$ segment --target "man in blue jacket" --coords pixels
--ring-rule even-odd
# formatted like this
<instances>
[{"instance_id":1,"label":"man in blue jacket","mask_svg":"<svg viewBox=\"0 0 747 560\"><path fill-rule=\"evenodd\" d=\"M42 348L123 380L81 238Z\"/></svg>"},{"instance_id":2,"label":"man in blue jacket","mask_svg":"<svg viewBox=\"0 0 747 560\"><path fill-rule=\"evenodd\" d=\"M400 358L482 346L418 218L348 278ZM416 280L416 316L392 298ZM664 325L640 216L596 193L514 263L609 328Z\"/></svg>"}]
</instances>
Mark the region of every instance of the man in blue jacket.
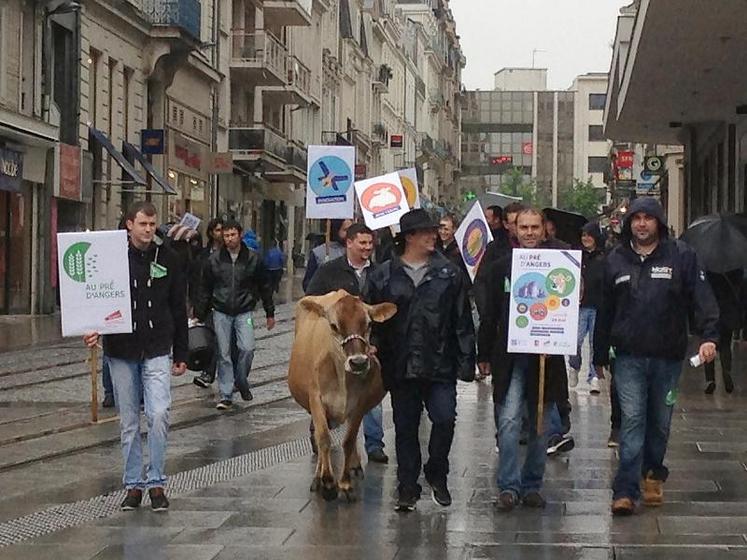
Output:
<instances>
[{"instance_id":1,"label":"man in blue jacket","mask_svg":"<svg viewBox=\"0 0 747 560\"><path fill-rule=\"evenodd\" d=\"M621 244L608 254L604 274L601 304L598 309L594 338L594 365L599 367L608 365L610 346L616 351L615 382L622 413L619 467L613 486L612 514L631 515L640 496L642 477L644 505L657 507L663 503L663 484L669 475L664 461L668 440L673 406L676 399L678 382L688 343L688 313L692 312L695 319L694 329L701 337L699 353L702 362L711 362L716 355L718 307L693 249L681 242L669 239L666 221L661 205L654 198L639 198L632 203L623 225Z\"/></svg>"}]
</instances>

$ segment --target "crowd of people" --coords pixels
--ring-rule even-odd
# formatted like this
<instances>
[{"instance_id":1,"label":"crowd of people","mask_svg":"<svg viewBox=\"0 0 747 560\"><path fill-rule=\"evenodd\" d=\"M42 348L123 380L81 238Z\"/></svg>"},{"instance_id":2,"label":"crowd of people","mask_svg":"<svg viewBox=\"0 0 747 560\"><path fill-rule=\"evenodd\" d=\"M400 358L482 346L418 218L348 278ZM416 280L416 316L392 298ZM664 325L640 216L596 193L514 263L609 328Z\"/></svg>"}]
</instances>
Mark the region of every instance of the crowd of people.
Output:
<instances>
[{"instance_id":1,"label":"crowd of people","mask_svg":"<svg viewBox=\"0 0 747 560\"><path fill-rule=\"evenodd\" d=\"M577 353L547 357L543 425L537 428L539 357L507 352L513 249L570 249L574 244L557 236L554 216L521 204L487 207L484 215L493 235L472 283L455 240L458 218L444 214L437 223L426 210L413 209L402 217L396 235L387 229L377 232L351 220L331 220L331 241L311 249L302 284L306 295L321 295L341 288L371 304L393 302L399 311L388 321L372 326L371 339L392 404L397 464L397 511L413 511L423 489L418 482L422 471L434 501L444 507L452 504L448 486L449 458L457 416L456 381L492 379L496 446L498 456L496 509L508 512L517 506L544 508L542 486L547 456L572 451L570 392L585 378L591 395L599 395L603 379L610 378L611 419L609 445L620 448L611 509L614 515L632 515L641 500L648 506L661 505L668 472L665 459L673 406L690 333L699 337L698 359L705 364L706 394L716 390L714 360L719 349L725 391L733 391L730 350L734 329L741 327L741 271L717 275L703 272L693 249L671 236L660 204L652 198L639 198L630 205L616 243L610 244L598 222L587 223L577 233L583 257ZM261 302L268 330L275 327L273 293L277 292L284 257L275 242L264 255L242 240L242 225L233 220L212 220L207 227L207 242L175 243L168 233L159 242L156 209L143 201L129 209L124 224L130 235L129 253L133 311L133 333L104 336L105 369L110 373L113 400L120 411L126 496L121 509L135 509L148 489L153 510L167 510L164 467L170 398L169 374L182 375L189 365L188 314L193 324L206 324L215 333L215 356L193 380L198 387L207 388L218 378L218 410L231 410L235 392L245 401L253 399L248 380L255 351L254 311ZM385 463L381 404L363 418L365 446L369 461ZM141 399L148 428L149 463L145 476L138 428ZM427 461L421 458L420 423L424 407L431 425ZM585 369L581 351L587 338L590 351ZM99 342L97 332L84 337L88 346Z\"/></svg>"}]
</instances>

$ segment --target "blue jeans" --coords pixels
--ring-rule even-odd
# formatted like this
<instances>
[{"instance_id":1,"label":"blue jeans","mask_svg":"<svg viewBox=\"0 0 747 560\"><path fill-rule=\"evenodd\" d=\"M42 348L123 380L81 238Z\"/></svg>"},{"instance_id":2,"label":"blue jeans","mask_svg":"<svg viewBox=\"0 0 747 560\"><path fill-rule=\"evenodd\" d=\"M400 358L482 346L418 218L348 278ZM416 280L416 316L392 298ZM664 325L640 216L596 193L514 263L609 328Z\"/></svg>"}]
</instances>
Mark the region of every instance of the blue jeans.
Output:
<instances>
[{"instance_id":1,"label":"blue jeans","mask_svg":"<svg viewBox=\"0 0 747 560\"><path fill-rule=\"evenodd\" d=\"M620 436L620 460L616 477L613 484L614 499L625 498L638 499L640 495L640 479L648 474L654 479L665 481L668 475L668 470L663 463L668 441L673 406L666 403L669 391L676 392L682 365L681 361L638 357L618 354L615 365L615 386L619 398L622 416Z\"/></svg>"},{"instance_id":2,"label":"blue jeans","mask_svg":"<svg viewBox=\"0 0 747 560\"><path fill-rule=\"evenodd\" d=\"M588 334L591 351L593 354L594 340L594 332L597 312L595 308L581 307L579 311L579 323L577 339L577 355L569 357L569 365L575 370L580 371L582 366L582 346L584 340ZM589 360L589 372L587 376L587 381L597 377L596 372L593 365L592 360Z\"/></svg>"},{"instance_id":3,"label":"blue jeans","mask_svg":"<svg viewBox=\"0 0 747 560\"><path fill-rule=\"evenodd\" d=\"M526 383L526 370L517 364L512 371L508 390L502 402L495 404L495 413L498 420L498 439L500 450L497 483L500 492L508 491L519 497L541 489L544 475L547 452L547 433L549 429L551 409L547 409L544 415L544 429L542 433L537 434L537 410L533 407L527 407ZM528 414L529 425L527 449L523 469L519 469L519 442L522 426L522 420L525 410Z\"/></svg>"},{"instance_id":4,"label":"blue jeans","mask_svg":"<svg viewBox=\"0 0 747 560\"><path fill-rule=\"evenodd\" d=\"M140 361L123 360L111 357L108 358L114 389L115 402L120 416L121 444L124 463L123 483L127 489L162 487L166 485L165 460L169 422L169 414L171 402L170 381L172 362L170 355L166 355ZM141 397L143 398L148 431L147 442L149 454L149 464L147 470L147 477L143 479L143 467L142 444L140 432L140 411Z\"/></svg>"},{"instance_id":5,"label":"blue jeans","mask_svg":"<svg viewBox=\"0 0 747 560\"><path fill-rule=\"evenodd\" d=\"M218 365L219 389L221 400L232 400L234 383L240 390L249 390L248 377L252 364L256 345L252 317L252 312L247 312L232 317L214 310L213 314L214 328L218 345L219 354ZM232 359L231 350L232 333L235 333L237 350L237 359L235 365Z\"/></svg>"},{"instance_id":6,"label":"blue jeans","mask_svg":"<svg viewBox=\"0 0 747 560\"><path fill-rule=\"evenodd\" d=\"M363 419L363 426L365 445L365 449L367 454L377 450L383 450L384 446L383 439L384 434L383 425L383 408L381 403L366 413Z\"/></svg>"},{"instance_id":7,"label":"blue jeans","mask_svg":"<svg viewBox=\"0 0 747 560\"><path fill-rule=\"evenodd\" d=\"M110 370L110 366L107 355L103 355L102 360L102 380L104 392L105 397L111 395L113 396L114 392Z\"/></svg>"}]
</instances>

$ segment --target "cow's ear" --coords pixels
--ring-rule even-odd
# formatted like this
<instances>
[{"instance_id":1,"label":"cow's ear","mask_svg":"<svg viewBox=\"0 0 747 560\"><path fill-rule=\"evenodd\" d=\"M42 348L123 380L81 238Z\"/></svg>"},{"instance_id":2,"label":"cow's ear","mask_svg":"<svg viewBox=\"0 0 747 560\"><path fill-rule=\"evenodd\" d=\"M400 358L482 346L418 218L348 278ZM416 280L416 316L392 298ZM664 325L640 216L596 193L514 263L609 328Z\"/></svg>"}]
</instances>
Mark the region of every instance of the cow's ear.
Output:
<instances>
[{"instance_id":1,"label":"cow's ear","mask_svg":"<svg viewBox=\"0 0 747 560\"><path fill-rule=\"evenodd\" d=\"M317 302L313 296L311 297L305 297L300 300L298 305L303 309L309 312L314 313L320 316L320 317L324 317L326 314L325 308Z\"/></svg>"},{"instance_id":2,"label":"cow's ear","mask_svg":"<svg viewBox=\"0 0 747 560\"><path fill-rule=\"evenodd\" d=\"M379 322L379 323L387 321L395 315L397 311L397 306L392 303L382 303L380 304L368 306L368 313L370 318L375 322Z\"/></svg>"}]
</instances>

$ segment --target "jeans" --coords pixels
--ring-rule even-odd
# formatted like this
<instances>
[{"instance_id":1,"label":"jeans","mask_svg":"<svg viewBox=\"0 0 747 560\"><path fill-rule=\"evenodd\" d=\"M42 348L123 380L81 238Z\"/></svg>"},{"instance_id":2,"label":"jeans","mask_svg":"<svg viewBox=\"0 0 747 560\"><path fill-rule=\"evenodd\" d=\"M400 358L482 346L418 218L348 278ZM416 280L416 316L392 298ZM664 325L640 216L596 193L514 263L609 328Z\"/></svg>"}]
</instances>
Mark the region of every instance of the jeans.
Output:
<instances>
[{"instance_id":1,"label":"jeans","mask_svg":"<svg viewBox=\"0 0 747 560\"><path fill-rule=\"evenodd\" d=\"M381 403L366 413L363 419L363 426L365 445L365 449L368 454L378 450L383 450L384 446L383 439L384 434L383 425L383 408Z\"/></svg>"},{"instance_id":2,"label":"jeans","mask_svg":"<svg viewBox=\"0 0 747 560\"><path fill-rule=\"evenodd\" d=\"M102 362L102 380L104 391L105 397L111 395L113 396L114 392L110 370L110 366L107 355L103 355Z\"/></svg>"},{"instance_id":3,"label":"jeans","mask_svg":"<svg viewBox=\"0 0 747 560\"><path fill-rule=\"evenodd\" d=\"M638 499L640 495L640 479L648 475L657 480L666 481L669 471L663 464L669 436L673 406L667 403L667 396L671 390L675 395L682 366L682 361L618 355L615 364L615 384L620 403L622 418L620 437L620 460L616 477L613 484L614 499L625 498Z\"/></svg>"},{"instance_id":4,"label":"jeans","mask_svg":"<svg viewBox=\"0 0 747 560\"><path fill-rule=\"evenodd\" d=\"M428 449L429 458L424 468L427 481L445 485L449 469L448 457L453 439L456 419L456 384L423 381L419 380L408 380L401 383L391 391L391 396L395 429L395 443L398 467L397 472L399 492L417 492L419 488L417 481L419 477L422 463L419 436L419 427L424 404L432 424Z\"/></svg>"},{"instance_id":5,"label":"jeans","mask_svg":"<svg viewBox=\"0 0 747 560\"><path fill-rule=\"evenodd\" d=\"M579 311L579 323L577 339L577 355L569 357L569 365L575 370L580 371L582 366L582 346L584 340L588 334L591 351L593 354L594 340L594 332L597 312L595 308L581 307ZM589 372L587 377L587 381L597 377L592 361L593 360L589 360Z\"/></svg>"},{"instance_id":6,"label":"jeans","mask_svg":"<svg viewBox=\"0 0 747 560\"><path fill-rule=\"evenodd\" d=\"M516 364L512 372L508 390L502 402L494 404L498 420L499 442L500 450L497 483L500 492L512 492L516 497L541 490L545 469L547 445L551 411L547 410L544 415L544 428L541 434L537 434L537 410L533 407L527 407L526 382L526 369ZM523 468L519 469L519 441L521 433L523 415L526 409L529 418L527 450ZM552 410L558 410L553 405Z\"/></svg>"},{"instance_id":7,"label":"jeans","mask_svg":"<svg viewBox=\"0 0 747 560\"><path fill-rule=\"evenodd\" d=\"M213 314L214 328L218 345L219 354L218 365L219 390L221 400L232 400L234 383L241 391L249 390L248 375L251 369L256 344L251 312L243 313L232 317L214 310ZM235 334L237 350L237 357L235 364L232 358L231 347L232 334Z\"/></svg>"},{"instance_id":8,"label":"jeans","mask_svg":"<svg viewBox=\"0 0 747 560\"><path fill-rule=\"evenodd\" d=\"M170 381L172 361L170 356L166 355L140 361L123 360L111 357L108 358L114 390L115 401L120 416L121 444L124 463L123 484L128 489L162 487L166 485L165 460L169 422L169 414L171 402ZM143 465L142 444L140 432L140 412L141 396L143 400L148 432L147 440L149 459L146 478L143 480Z\"/></svg>"},{"instance_id":9,"label":"jeans","mask_svg":"<svg viewBox=\"0 0 747 560\"><path fill-rule=\"evenodd\" d=\"M621 424L621 412L619 398L617 392L615 377L615 359L611 359L609 368L610 378L610 395L611 415L610 419L612 431L619 432Z\"/></svg>"},{"instance_id":10,"label":"jeans","mask_svg":"<svg viewBox=\"0 0 747 560\"><path fill-rule=\"evenodd\" d=\"M548 438L555 435L562 436L569 433L571 429L570 414L572 409L570 403L567 401L563 403L553 403L549 409L546 409L546 414L549 414Z\"/></svg>"}]
</instances>

